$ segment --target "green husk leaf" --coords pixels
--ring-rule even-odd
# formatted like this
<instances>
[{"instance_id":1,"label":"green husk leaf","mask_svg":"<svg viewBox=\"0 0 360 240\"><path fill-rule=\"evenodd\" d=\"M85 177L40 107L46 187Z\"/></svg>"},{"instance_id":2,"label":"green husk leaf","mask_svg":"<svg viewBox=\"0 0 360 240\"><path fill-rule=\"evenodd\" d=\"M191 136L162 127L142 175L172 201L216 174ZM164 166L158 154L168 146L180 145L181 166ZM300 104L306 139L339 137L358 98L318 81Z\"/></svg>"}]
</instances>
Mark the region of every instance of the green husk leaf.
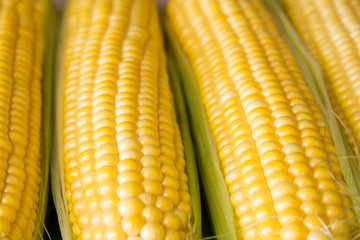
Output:
<instances>
[{"instance_id":1,"label":"green husk leaf","mask_svg":"<svg viewBox=\"0 0 360 240\"><path fill-rule=\"evenodd\" d=\"M42 153L43 157L42 162L42 185L39 203L39 214L36 223L35 233L33 239L38 240L42 239L43 232L45 225L45 220L48 200L49 188L49 175L52 148L53 110L53 92L54 70L54 63L56 44L57 25L58 17L57 13L52 3L49 0L45 27L44 31L46 32L46 46L43 70L43 84L42 88L43 98L43 108L42 112L43 116L42 141Z\"/></svg>"},{"instance_id":2,"label":"green husk leaf","mask_svg":"<svg viewBox=\"0 0 360 240\"><path fill-rule=\"evenodd\" d=\"M200 176L204 184L204 190L209 207L213 226L218 239L237 239L233 213L228 191L222 174L220 168L215 143L213 137L199 93L197 86L195 77L187 60L166 17L163 21L168 42L168 58L176 63L178 78L173 78L172 81L180 81L183 90L184 96L189 113L191 130L197 155L197 161L199 168ZM175 95L180 93L175 92Z\"/></svg>"},{"instance_id":3,"label":"green husk leaf","mask_svg":"<svg viewBox=\"0 0 360 240\"><path fill-rule=\"evenodd\" d=\"M56 113L54 135L53 154L51 168L51 184L54 203L58 217L59 225L62 238L68 240L75 239L72 233L70 224L68 218L64 184L63 163L63 147L62 149L63 140L62 136L63 130L63 102L64 86L65 82L64 77L64 54L65 42L67 31L66 32L67 20L67 6L64 12L66 14L62 17L61 24L61 28L59 37L60 39L58 43L56 65L56 84L55 101L56 105L55 107Z\"/></svg>"},{"instance_id":4,"label":"green husk leaf","mask_svg":"<svg viewBox=\"0 0 360 240\"><path fill-rule=\"evenodd\" d=\"M184 147L184 151L186 163L186 168L189 181L189 185L192 202L193 220L192 225L190 231L191 239L200 239L202 235L201 222L201 209L200 190L198 178L198 171L196 163L196 158L192 139L190 129L188 116L186 107L185 102L183 98L183 91L180 82L179 78L179 74L175 65L172 59L168 59L168 68L171 79L172 91L173 89L177 114L177 118L180 128Z\"/></svg>"},{"instance_id":5,"label":"green husk leaf","mask_svg":"<svg viewBox=\"0 0 360 240\"><path fill-rule=\"evenodd\" d=\"M287 16L281 4L280 0L262 0L264 4L269 11L275 21L282 32L289 45L292 49L303 72L306 79L309 84L318 103L327 121L329 129L332 134L344 178L350 193L350 196L355 207L353 208L357 215L360 216L360 169L358 163L359 156L355 155L352 150L344 133L341 128L341 124L338 119L331 105L329 97L327 93L324 80L320 66L308 51ZM356 228L359 229L359 223L358 221Z\"/></svg>"}]
</instances>

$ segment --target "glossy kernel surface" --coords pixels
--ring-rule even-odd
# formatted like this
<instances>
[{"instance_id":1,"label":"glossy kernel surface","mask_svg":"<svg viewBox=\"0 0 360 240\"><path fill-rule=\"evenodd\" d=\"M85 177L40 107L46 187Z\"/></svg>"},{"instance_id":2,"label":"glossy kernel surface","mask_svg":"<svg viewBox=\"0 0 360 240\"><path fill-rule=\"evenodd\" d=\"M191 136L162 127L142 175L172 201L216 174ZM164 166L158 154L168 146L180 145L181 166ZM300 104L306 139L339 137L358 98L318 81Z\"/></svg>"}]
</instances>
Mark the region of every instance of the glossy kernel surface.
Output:
<instances>
[{"instance_id":1,"label":"glossy kernel surface","mask_svg":"<svg viewBox=\"0 0 360 240\"><path fill-rule=\"evenodd\" d=\"M0 6L0 138L0 239L32 239L36 233L37 222L40 206L40 196L43 186L42 175L43 130L42 119L43 110L42 95L43 65L46 47L46 20L49 9L48 1L43 0L15 0L11 1L1 1Z\"/></svg>"},{"instance_id":2,"label":"glossy kernel surface","mask_svg":"<svg viewBox=\"0 0 360 240\"><path fill-rule=\"evenodd\" d=\"M345 203L349 202L348 192L342 190L343 178L333 142L324 118L300 69L294 56L285 42L275 24L259 0L171 0L165 13L194 73L204 109L216 144L219 162L229 194L229 198L232 204L238 239L306 239L325 238L318 229L325 230L336 239L348 239L353 226L352 221L345 212L353 212L347 208ZM349 221L348 225L340 224Z\"/></svg>"},{"instance_id":3,"label":"glossy kernel surface","mask_svg":"<svg viewBox=\"0 0 360 240\"><path fill-rule=\"evenodd\" d=\"M63 124L63 159L65 188L69 219L76 239L120 240L125 239L176 239L189 233L192 214L183 145L176 119L173 99L166 69L166 61L155 0L70 0L66 17L66 31L64 65ZM184 193L182 198L179 191Z\"/></svg>"}]
</instances>

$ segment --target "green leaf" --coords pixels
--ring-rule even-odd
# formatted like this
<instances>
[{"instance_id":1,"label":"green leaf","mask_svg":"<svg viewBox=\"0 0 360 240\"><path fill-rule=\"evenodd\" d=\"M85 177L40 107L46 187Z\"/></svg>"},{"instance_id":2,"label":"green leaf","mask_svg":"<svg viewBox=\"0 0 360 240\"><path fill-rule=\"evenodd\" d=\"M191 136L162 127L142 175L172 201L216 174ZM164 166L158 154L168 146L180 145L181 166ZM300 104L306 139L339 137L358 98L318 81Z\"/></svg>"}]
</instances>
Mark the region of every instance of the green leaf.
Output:
<instances>
[{"instance_id":1,"label":"green leaf","mask_svg":"<svg viewBox=\"0 0 360 240\"><path fill-rule=\"evenodd\" d=\"M58 17L57 13L54 7L49 0L48 7L48 12L46 18L46 22L44 31L46 32L46 46L43 70L44 75L42 80L43 82L42 90L43 94L43 110L42 147L42 153L43 157L42 162L42 184L39 203L39 215L36 224L34 240L38 240L43 239L43 230L45 226L45 220L48 200L49 188L49 181L51 154L52 150L53 128L53 94L54 72L54 64L56 44L57 27Z\"/></svg>"},{"instance_id":2,"label":"green leaf","mask_svg":"<svg viewBox=\"0 0 360 240\"><path fill-rule=\"evenodd\" d=\"M67 18L66 14L69 12L65 10L65 16L63 16L61 23L61 29L59 34L59 38L57 50L56 69L56 82L55 103L56 118L54 119L55 125L54 134L53 153L51 167L51 184L54 203L58 217L59 224L62 238L68 240L75 239L72 233L70 224L68 218L64 184L63 161L63 150L62 146L63 140L62 136L63 130L63 102L64 86L65 82L64 77L64 53L66 34Z\"/></svg>"},{"instance_id":3,"label":"green leaf","mask_svg":"<svg viewBox=\"0 0 360 240\"><path fill-rule=\"evenodd\" d=\"M186 168L189 181L189 185L192 202L193 220L191 224L192 225L191 234L191 239L200 239L202 235L201 222L201 209L200 190L198 178L198 171L196 163L196 158L192 139L190 129L188 116L186 107L185 102L183 98L183 91L180 82L179 78L179 74L174 63L172 59L168 59L168 67L171 79L172 89L174 93L175 103L177 114L177 118L180 128L184 147L184 151L186 163Z\"/></svg>"}]
</instances>

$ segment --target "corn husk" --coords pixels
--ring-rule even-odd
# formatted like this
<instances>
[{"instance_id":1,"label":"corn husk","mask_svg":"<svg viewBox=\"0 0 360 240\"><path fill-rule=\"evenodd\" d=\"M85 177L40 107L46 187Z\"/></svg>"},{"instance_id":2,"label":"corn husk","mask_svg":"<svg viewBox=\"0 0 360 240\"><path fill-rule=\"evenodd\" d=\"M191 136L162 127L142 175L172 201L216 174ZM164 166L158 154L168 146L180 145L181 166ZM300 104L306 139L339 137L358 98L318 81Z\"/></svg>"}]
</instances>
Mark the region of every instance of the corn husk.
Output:
<instances>
[{"instance_id":1,"label":"corn husk","mask_svg":"<svg viewBox=\"0 0 360 240\"><path fill-rule=\"evenodd\" d=\"M192 199L192 204L193 218L191 224L190 234L190 239L200 239L202 235L201 222L202 218L201 217L200 189L199 185L198 176L198 170L197 168L195 152L192 139L187 110L185 102L183 98L183 90L179 80L179 74L174 63L169 58L168 63L169 74L172 80L171 82L172 88L174 94L177 117L178 123L180 127L181 132L183 141L185 157L186 161L186 168L189 180L189 184L190 192Z\"/></svg>"},{"instance_id":2,"label":"corn husk","mask_svg":"<svg viewBox=\"0 0 360 240\"><path fill-rule=\"evenodd\" d=\"M55 106L56 116L54 120L54 135L53 152L51 168L51 184L53 199L57 214L62 239L74 239L71 231L71 227L68 219L64 183L63 163L62 165L63 157L62 144L63 140L62 136L63 130L62 119L63 121L63 103L64 81L64 73L62 69L64 69L64 53L66 34L67 16L67 12L68 4L62 17L57 51L56 68L56 79L55 86L56 91L54 92L55 98Z\"/></svg>"},{"instance_id":3,"label":"corn husk","mask_svg":"<svg viewBox=\"0 0 360 240\"><path fill-rule=\"evenodd\" d=\"M53 130L53 94L54 72L54 64L56 44L57 27L58 15L50 0L47 5L48 11L47 10L46 22L44 31L46 40L45 55L43 67L42 91L43 93L43 108L42 112L43 116L42 141L42 183L40 195L38 217L36 223L35 233L33 239L36 240L44 239L43 234L45 226L45 222L48 199L50 178L49 180L50 172L50 165L52 148Z\"/></svg>"}]
</instances>

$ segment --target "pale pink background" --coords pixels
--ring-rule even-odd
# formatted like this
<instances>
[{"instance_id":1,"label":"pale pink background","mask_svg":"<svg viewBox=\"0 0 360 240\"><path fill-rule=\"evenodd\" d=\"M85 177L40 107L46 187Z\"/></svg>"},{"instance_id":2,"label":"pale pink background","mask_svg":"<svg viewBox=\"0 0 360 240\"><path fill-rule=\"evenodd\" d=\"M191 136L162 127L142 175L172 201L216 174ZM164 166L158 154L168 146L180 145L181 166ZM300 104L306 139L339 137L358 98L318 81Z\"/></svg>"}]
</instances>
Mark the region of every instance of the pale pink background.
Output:
<instances>
[{"instance_id":1,"label":"pale pink background","mask_svg":"<svg viewBox=\"0 0 360 240\"><path fill-rule=\"evenodd\" d=\"M63 9L62 8L66 0L53 0L59 9ZM162 11L163 9L168 1L169 0L157 0L159 6Z\"/></svg>"}]
</instances>

